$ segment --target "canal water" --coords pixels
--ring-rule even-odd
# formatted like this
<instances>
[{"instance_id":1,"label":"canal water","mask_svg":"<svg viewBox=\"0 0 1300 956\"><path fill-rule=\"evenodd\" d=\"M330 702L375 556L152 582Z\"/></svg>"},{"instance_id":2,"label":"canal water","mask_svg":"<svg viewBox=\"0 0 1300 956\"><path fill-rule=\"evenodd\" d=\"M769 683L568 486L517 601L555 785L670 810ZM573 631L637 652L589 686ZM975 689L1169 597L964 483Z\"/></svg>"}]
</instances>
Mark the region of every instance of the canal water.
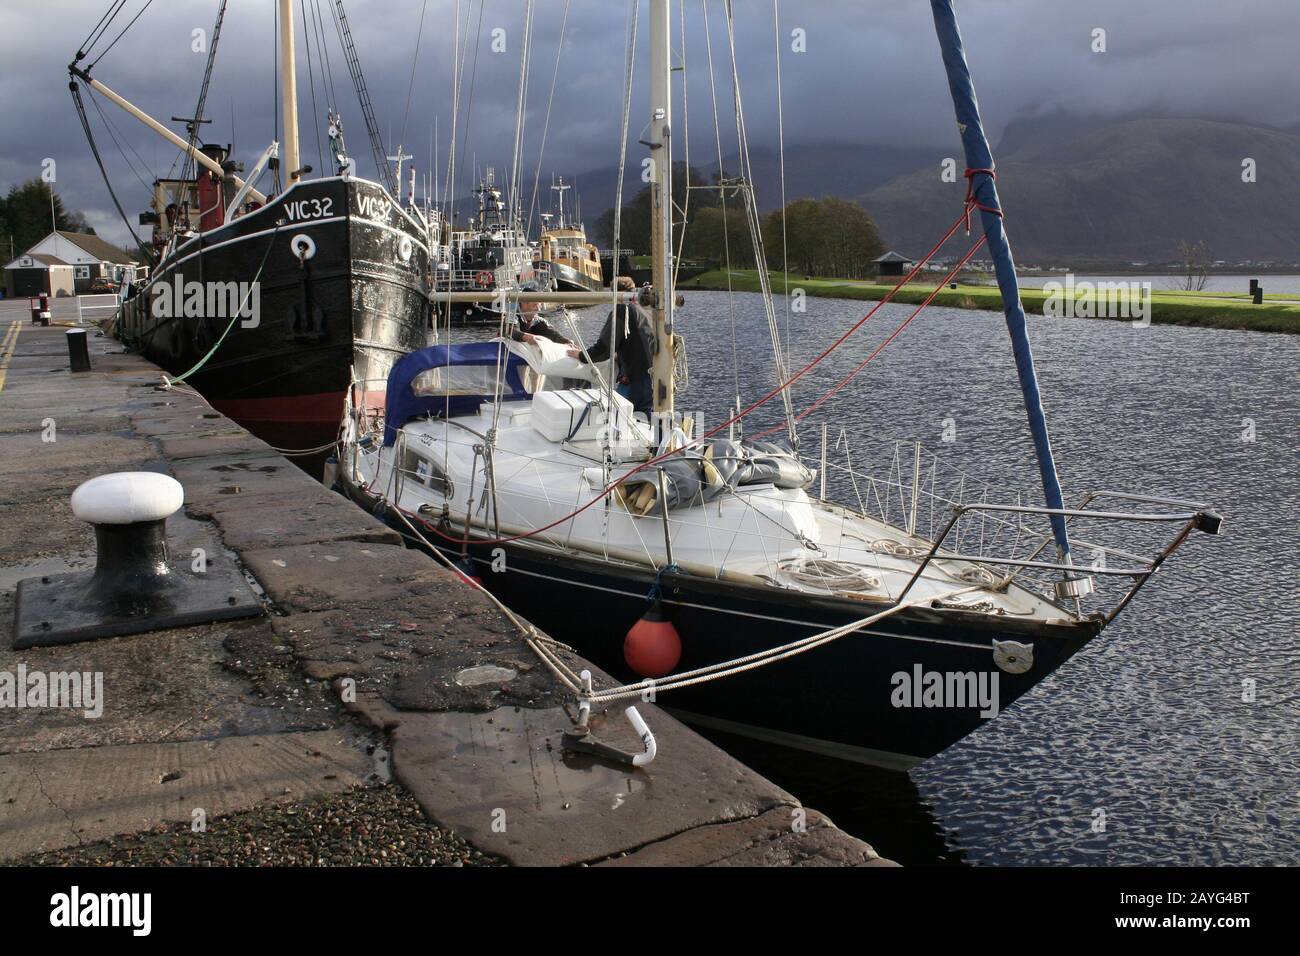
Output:
<instances>
[{"instance_id":1,"label":"canal water","mask_svg":"<svg viewBox=\"0 0 1300 956\"><path fill-rule=\"evenodd\" d=\"M1066 499L1100 488L1213 501L1226 517L1221 537L1195 534L1101 637L994 721L908 774L879 771L718 735L720 744L890 857L906 864L1300 864L1300 348L1300 337L1165 326L1134 327L1127 322L1031 317L1031 338ZM924 311L863 373L812 416L863 435L921 441L949 463L988 481L1041 494L1007 334L998 313L934 308ZM690 375L677 404L717 424L736 394L753 401L774 384L768 324L758 295L692 292L678 313L678 332L686 339ZM810 360L863 314L862 302L808 298L806 312L777 317L795 369ZM795 406L802 409L854 367L913 310L888 305L796 387ZM588 342L598 333L604 313L587 309L579 323ZM775 405L755 413L748 432L779 422ZM806 429L806 450L817 447L815 427Z\"/></svg>"}]
</instances>

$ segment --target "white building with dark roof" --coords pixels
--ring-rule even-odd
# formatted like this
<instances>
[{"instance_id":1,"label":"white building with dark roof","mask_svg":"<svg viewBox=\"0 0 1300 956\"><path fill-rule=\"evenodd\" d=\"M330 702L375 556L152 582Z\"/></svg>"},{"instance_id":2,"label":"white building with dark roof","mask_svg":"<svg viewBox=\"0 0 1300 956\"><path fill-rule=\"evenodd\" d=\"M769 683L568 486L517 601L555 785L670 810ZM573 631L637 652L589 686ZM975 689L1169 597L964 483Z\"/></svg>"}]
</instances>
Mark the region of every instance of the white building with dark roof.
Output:
<instances>
[{"instance_id":1,"label":"white building with dark roof","mask_svg":"<svg viewBox=\"0 0 1300 956\"><path fill-rule=\"evenodd\" d=\"M11 298L38 294L43 291L53 296L73 295L88 292L94 279L102 277L117 281L124 277L135 280L138 270L138 261L122 249L95 235L63 231L52 232L5 266L7 296Z\"/></svg>"}]
</instances>

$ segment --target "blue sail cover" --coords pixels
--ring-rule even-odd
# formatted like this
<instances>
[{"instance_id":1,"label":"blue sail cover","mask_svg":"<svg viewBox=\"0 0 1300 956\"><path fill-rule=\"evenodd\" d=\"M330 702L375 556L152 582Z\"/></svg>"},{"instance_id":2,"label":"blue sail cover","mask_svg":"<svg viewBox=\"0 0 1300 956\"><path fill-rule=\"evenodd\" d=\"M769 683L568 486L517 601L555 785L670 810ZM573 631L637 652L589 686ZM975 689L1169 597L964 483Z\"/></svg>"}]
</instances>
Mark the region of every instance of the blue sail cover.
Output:
<instances>
[{"instance_id":1,"label":"blue sail cover","mask_svg":"<svg viewBox=\"0 0 1300 956\"><path fill-rule=\"evenodd\" d=\"M1012 254L999 212L1001 208L993 175L974 173L971 181L975 200L983 207L979 210L989 252L993 260L1039 467L1047 506L1058 510L1064 506L1034 366L1034 362ZM959 29L951 0L931 0L933 17L953 100L968 170L992 170L994 163L984 131ZM1051 524L1061 561L1069 557L1069 546L1064 517L1053 514Z\"/></svg>"},{"instance_id":2,"label":"blue sail cover","mask_svg":"<svg viewBox=\"0 0 1300 956\"><path fill-rule=\"evenodd\" d=\"M432 346L409 353L394 364L387 379L384 444L389 447L395 442L398 430L413 418L430 415L449 417L474 413L484 401L494 401L496 375L504 346L496 342ZM501 397L505 402L532 398L521 377L527 365L522 358L507 352L504 358L504 379ZM417 394L414 386L419 375L434 369L442 369L443 381L422 390L425 394ZM456 376L456 370L470 373Z\"/></svg>"}]
</instances>

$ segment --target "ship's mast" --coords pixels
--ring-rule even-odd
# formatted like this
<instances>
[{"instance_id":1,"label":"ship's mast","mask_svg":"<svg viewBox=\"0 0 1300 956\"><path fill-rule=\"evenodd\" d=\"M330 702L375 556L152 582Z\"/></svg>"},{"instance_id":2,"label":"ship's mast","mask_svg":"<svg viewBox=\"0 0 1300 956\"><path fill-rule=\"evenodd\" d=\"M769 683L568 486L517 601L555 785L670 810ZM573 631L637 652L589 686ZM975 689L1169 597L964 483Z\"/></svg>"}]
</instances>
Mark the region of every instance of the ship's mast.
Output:
<instances>
[{"instance_id":1,"label":"ship's mast","mask_svg":"<svg viewBox=\"0 0 1300 956\"><path fill-rule=\"evenodd\" d=\"M282 114L284 127L281 142L281 155L284 168L286 187L297 181L301 174L298 129L298 114L296 84L295 42L292 0L279 0Z\"/></svg>"},{"instance_id":2,"label":"ship's mast","mask_svg":"<svg viewBox=\"0 0 1300 956\"><path fill-rule=\"evenodd\" d=\"M674 405L672 250L671 62L670 0L651 0L649 8L650 28L650 87L651 113L649 129L650 154L653 175L651 185L652 225L651 236L653 303L652 314L656 345L652 368L653 390L653 406L656 413L671 415Z\"/></svg>"},{"instance_id":3,"label":"ship's mast","mask_svg":"<svg viewBox=\"0 0 1300 956\"><path fill-rule=\"evenodd\" d=\"M562 229L566 228L566 222L564 214L564 192L571 188L569 185L565 184L561 176L557 185L553 184L550 188L557 193L558 213L558 223L557 228Z\"/></svg>"}]
</instances>

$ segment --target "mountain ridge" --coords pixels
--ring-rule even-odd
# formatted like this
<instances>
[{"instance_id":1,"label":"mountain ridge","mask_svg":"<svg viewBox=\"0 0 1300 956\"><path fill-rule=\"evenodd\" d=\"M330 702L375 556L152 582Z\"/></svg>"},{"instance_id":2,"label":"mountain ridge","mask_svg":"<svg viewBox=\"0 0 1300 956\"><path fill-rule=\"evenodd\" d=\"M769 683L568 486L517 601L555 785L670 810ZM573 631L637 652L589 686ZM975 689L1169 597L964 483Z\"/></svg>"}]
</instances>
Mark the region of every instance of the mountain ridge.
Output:
<instances>
[{"instance_id":1,"label":"mountain ridge","mask_svg":"<svg viewBox=\"0 0 1300 956\"><path fill-rule=\"evenodd\" d=\"M1054 124L1050 135L1028 138L997 158L998 184L1013 244L1021 260L1089 258L1096 260L1162 262L1176 259L1179 241L1205 241L1213 258L1294 261L1300 257L1295 236L1300 235L1300 203L1295 202L1295 184L1300 182L1300 135L1272 128L1210 120L1159 118L1082 125L1076 135L1065 134ZM964 198L965 182L941 183L937 167L908 174L855 197L872 215L888 242L913 255L925 249L951 223ZM1243 160L1254 159L1256 182L1243 182Z\"/></svg>"}]
</instances>

